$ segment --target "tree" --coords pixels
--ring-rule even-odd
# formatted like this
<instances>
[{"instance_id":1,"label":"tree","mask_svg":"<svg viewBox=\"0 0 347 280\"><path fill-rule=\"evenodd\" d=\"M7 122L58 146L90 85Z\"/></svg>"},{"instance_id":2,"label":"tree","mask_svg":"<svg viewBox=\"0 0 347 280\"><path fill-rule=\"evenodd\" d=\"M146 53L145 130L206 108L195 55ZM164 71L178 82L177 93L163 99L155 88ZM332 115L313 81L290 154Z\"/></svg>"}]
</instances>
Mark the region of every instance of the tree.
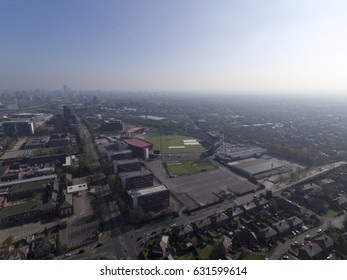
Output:
<instances>
[{"instance_id":1,"label":"tree","mask_svg":"<svg viewBox=\"0 0 347 280\"><path fill-rule=\"evenodd\" d=\"M219 259L225 256L226 252L225 248L223 244L223 240L221 239L218 240L218 241L214 243L213 248L209 256L209 259L216 260L214 259Z\"/></svg>"},{"instance_id":2,"label":"tree","mask_svg":"<svg viewBox=\"0 0 347 280\"><path fill-rule=\"evenodd\" d=\"M2 245L5 246L10 247L14 241L14 237L13 236L9 236L3 241Z\"/></svg>"},{"instance_id":3,"label":"tree","mask_svg":"<svg viewBox=\"0 0 347 280\"><path fill-rule=\"evenodd\" d=\"M138 206L137 208L129 213L128 218L129 222L134 224L138 224L142 222L143 222L144 218L144 212L142 207Z\"/></svg>"},{"instance_id":4,"label":"tree","mask_svg":"<svg viewBox=\"0 0 347 280\"><path fill-rule=\"evenodd\" d=\"M268 201L269 200L272 198L272 194L273 195L271 190L267 190L269 191L266 191L265 197Z\"/></svg>"}]
</instances>

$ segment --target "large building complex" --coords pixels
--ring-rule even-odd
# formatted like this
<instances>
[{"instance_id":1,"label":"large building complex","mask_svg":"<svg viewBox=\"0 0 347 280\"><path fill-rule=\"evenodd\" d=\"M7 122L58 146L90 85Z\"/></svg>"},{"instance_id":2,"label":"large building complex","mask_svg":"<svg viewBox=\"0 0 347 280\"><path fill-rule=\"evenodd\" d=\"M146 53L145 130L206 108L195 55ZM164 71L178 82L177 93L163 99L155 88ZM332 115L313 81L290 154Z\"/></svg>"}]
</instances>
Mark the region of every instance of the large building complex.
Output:
<instances>
[{"instance_id":1,"label":"large building complex","mask_svg":"<svg viewBox=\"0 0 347 280\"><path fill-rule=\"evenodd\" d=\"M145 132L145 128L141 127L135 127L133 128L129 128L131 129L127 130L126 135L128 137L134 137L144 133Z\"/></svg>"},{"instance_id":2,"label":"large building complex","mask_svg":"<svg viewBox=\"0 0 347 280\"><path fill-rule=\"evenodd\" d=\"M101 130L99 131L110 131L115 132L122 131L124 129L124 125L123 121L119 120L105 120L101 125L99 129Z\"/></svg>"},{"instance_id":3,"label":"large building complex","mask_svg":"<svg viewBox=\"0 0 347 280\"><path fill-rule=\"evenodd\" d=\"M139 157L140 158L148 159L149 153L153 148L153 144L150 142L143 139L137 138L126 138L128 139L123 139L123 140L133 152L135 156Z\"/></svg>"},{"instance_id":4,"label":"large building complex","mask_svg":"<svg viewBox=\"0 0 347 280\"><path fill-rule=\"evenodd\" d=\"M129 172L141 170L141 162L139 159L135 158L135 159L124 160L114 161L112 162L114 170L114 173L117 174L123 172Z\"/></svg>"},{"instance_id":5,"label":"large building complex","mask_svg":"<svg viewBox=\"0 0 347 280\"><path fill-rule=\"evenodd\" d=\"M253 157L259 157L265 154L266 152L266 150L260 147L240 147L242 148L232 149L226 149L225 154L233 161L245 159Z\"/></svg>"},{"instance_id":6,"label":"large building complex","mask_svg":"<svg viewBox=\"0 0 347 280\"><path fill-rule=\"evenodd\" d=\"M169 188L165 185L158 185L160 186L155 186L139 189L128 190L128 193L130 200L129 204L131 209L135 209L141 207L145 212L150 211L159 211L164 209L168 207L170 203L170 192Z\"/></svg>"},{"instance_id":7,"label":"large building complex","mask_svg":"<svg viewBox=\"0 0 347 280\"><path fill-rule=\"evenodd\" d=\"M4 134L8 136L30 136L34 134L34 125L33 121L27 120L19 120L21 119L17 120L6 121L2 123L3 131Z\"/></svg>"},{"instance_id":8,"label":"large building complex","mask_svg":"<svg viewBox=\"0 0 347 280\"><path fill-rule=\"evenodd\" d=\"M119 174L119 178L121 182L123 189L127 190L138 189L153 186L153 173L148 170L140 170L142 171L137 171L129 172L125 173L125 172Z\"/></svg>"},{"instance_id":9,"label":"large building complex","mask_svg":"<svg viewBox=\"0 0 347 280\"><path fill-rule=\"evenodd\" d=\"M68 194L66 190L60 186L59 182L56 178L56 175L46 176L36 177L31 179L19 180L0 184L0 196L5 200L0 211L0 226L4 226L10 224L36 221L46 217L55 217L53 216L64 217L73 214L73 205L72 194Z\"/></svg>"},{"instance_id":10,"label":"large building complex","mask_svg":"<svg viewBox=\"0 0 347 280\"><path fill-rule=\"evenodd\" d=\"M129 159L133 158L133 152L131 150L127 149L125 150L116 151L110 150L112 151L107 151L107 155L109 160L111 161L118 160L122 160Z\"/></svg>"},{"instance_id":11,"label":"large building complex","mask_svg":"<svg viewBox=\"0 0 347 280\"><path fill-rule=\"evenodd\" d=\"M230 168L235 172L249 179L253 179L258 180L264 178L273 176L279 174L285 173L290 171L291 169L290 167L277 160L273 159L249 159L243 161L239 163L235 162L236 163L229 164Z\"/></svg>"}]
</instances>

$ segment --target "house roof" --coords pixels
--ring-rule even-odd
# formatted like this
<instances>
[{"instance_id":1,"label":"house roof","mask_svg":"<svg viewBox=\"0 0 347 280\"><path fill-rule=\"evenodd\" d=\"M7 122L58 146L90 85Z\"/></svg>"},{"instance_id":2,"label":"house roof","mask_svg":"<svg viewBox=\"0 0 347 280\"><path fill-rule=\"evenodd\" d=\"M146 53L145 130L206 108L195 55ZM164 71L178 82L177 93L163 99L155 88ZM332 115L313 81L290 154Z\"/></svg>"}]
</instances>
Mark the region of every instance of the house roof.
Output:
<instances>
[{"instance_id":1,"label":"house roof","mask_svg":"<svg viewBox=\"0 0 347 280\"><path fill-rule=\"evenodd\" d=\"M340 196L336 198L331 201L333 203L337 203L334 205L338 204L336 205L343 206L345 204L347 204L347 197L345 196Z\"/></svg>"},{"instance_id":2,"label":"house roof","mask_svg":"<svg viewBox=\"0 0 347 280\"><path fill-rule=\"evenodd\" d=\"M226 221L229 219L227 215L224 213L221 213L211 216L211 219L213 223L218 223Z\"/></svg>"},{"instance_id":3,"label":"house roof","mask_svg":"<svg viewBox=\"0 0 347 280\"><path fill-rule=\"evenodd\" d=\"M326 235L323 236L315 240L323 249L327 249L333 246L333 240L330 236Z\"/></svg>"},{"instance_id":4,"label":"house roof","mask_svg":"<svg viewBox=\"0 0 347 280\"><path fill-rule=\"evenodd\" d=\"M242 208L243 206L244 211L248 211L254 209L258 207L256 203L253 201L248 203L247 203L241 206Z\"/></svg>"},{"instance_id":5,"label":"house roof","mask_svg":"<svg viewBox=\"0 0 347 280\"><path fill-rule=\"evenodd\" d=\"M288 221L283 220L281 221L280 221L272 225L273 228L277 231L279 232L277 233L282 233L290 229L290 225L286 222Z\"/></svg>"},{"instance_id":6,"label":"house roof","mask_svg":"<svg viewBox=\"0 0 347 280\"><path fill-rule=\"evenodd\" d=\"M46 209L54 208L55 206L49 203L43 204L37 201L30 201L28 202L20 203L12 206L8 206L1 209L0 212L0 219L3 219L15 216L20 214L33 212L34 211L40 211Z\"/></svg>"},{"instance_id":7,"label":"house roof","mask_svg":"<svg viewBox=\"0 0 347 280\"><path fill-rule=\"evenodd\" d=\"M299 225L303 223L303 221L299 218L295 216L293 216L285 220L290 224L290 225L294 227Z\"/></svg>"},{"instance_id":8,"label":"house roof","mask_svg":"<svg viewBox=\"0 0 347 280\"><path fill-rule=\"evenodd\" d=\"M243 214L244 211L239 207L235 207L234 209L233 207L232 213L232 217L237 217Z\"/></svg>"},{"instance_id":9,"label":"house roof","mask_svg":"<svg viewBox=\"0 0 347 280\"><path fill-rule=\"evenodd\" d=\"M273 228L269 227L268 227L264 229L263 229L258 232L258 235L264 238L269 238L277 235L277 233Z\"/></svg>"},{"instance_id":10,"label":"house roof","mask_svg":"<svg viewBox=\"0 0 347 280\"><path fill-rule=\"evenodd\" d=\"M177 234L178 236L182 236L193 232L193 228L188 224L184 225L181 225L183 226L177 228Z\"/></svg>"},{"instance_id":11,"label":"house roof","mask_svg":"<svg viewBox=\"0 0 347 280\"><path fill-rule=\"evenodd\" d=\"M204 218L193 222L193 224L195 224L198 229L205 228L203 227L210 226L211 224L211 220L208 218Z\"/></svg>"},{"instance_id":12,"label":"house roof","mask_svg":"<svg viewBox=\"0 0 347 280\"><path fill-rule=\"evenodd\" d=\"M310 258L314 258L322 252L322 249L317 243L313 242L314 243L306 244L299 249L300 252L305 252Z\"/></svg>"}]
</instances>

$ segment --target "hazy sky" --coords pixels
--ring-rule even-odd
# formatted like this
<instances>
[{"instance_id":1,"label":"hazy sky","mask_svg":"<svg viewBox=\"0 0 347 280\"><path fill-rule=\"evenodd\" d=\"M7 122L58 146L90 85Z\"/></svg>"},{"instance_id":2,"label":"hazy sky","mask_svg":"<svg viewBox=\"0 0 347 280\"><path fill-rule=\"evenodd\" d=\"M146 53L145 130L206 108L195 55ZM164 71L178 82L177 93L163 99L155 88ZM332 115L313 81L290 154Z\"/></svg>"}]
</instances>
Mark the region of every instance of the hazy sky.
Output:
<instances>
[{"instance_id":1,"label":"hazy sky","mask_svg":"<svg viewBox=\"0 0 347 280\"><path fill-rule=\"evenodd\" d=\"M343 0L253 0L170 0L50 0L0 0L0 89L33 89L38 87L48 89L61 89L64 83L72 89L88 89L144 91L258 91L266 92L289 91L347 91L347 1Z\"/></svg>"}]
</instances>

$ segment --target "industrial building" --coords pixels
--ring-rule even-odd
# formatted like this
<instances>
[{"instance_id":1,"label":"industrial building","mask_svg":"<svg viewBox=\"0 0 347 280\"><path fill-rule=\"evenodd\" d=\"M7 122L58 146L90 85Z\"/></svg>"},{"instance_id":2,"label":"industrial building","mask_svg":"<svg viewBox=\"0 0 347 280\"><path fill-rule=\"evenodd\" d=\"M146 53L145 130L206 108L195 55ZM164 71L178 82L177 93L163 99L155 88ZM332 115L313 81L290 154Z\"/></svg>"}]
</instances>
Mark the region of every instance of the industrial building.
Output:
<instances>
[{"instance_id":1,"label":"industrial building","mask_svg":"<svg viewBox=\"0 0 347 280\"><path fill-rule=\"evenodd\" d=\"M285 173L291 171L290 167L275 159L248 159L250 160L245 160L240 163L237 162L228 164L229 168L236 173L249 179L259 180L264 178L273 176L279 174Z\"/></svg>"},{"instance_id":2,"label":"industrial building","mask_svg":"<svg viewBox=\"0 0 347 280\"><path fill-rule=\"evenodd\" d=\"M155 186L139 189L128 190L129 200L129 205L131 209L135 209L140 206L145 212L152 211L156 212L166 209L170 204L170 192L169 188L165 185L158 185L160 186Z\"/></svg>"},{"instance_id":3,"label":"industrial building","mask_svg":"<svg viewBox=\"0 0 347 280\"><path fill-rule=\"evenodd\" d=\"M131 128L126 132L126 136L129 137L133 137L143 134L145 132L145 128L141 127L133 127L135 128Z\"/></svg>"},{"instance_id":4,"label":"industrial building","mask_svg":"<svg viewBox=\"0 0 347 280\"><path fill-rule=\"evenodd\" d=\"M149 150L150 152L153 148L153 144L150 142L143 139L137 138L125 138L127 139L123 139L123 140L133 152L135 156L141 158L148 159L149 155Z\"/></svg>"},{"instance_id":5,"label":"industrial building","mask_svg":"<svg viewBox=\"0 0 347 280\"><path fill-rule=\"evenodd\" d=\"M135 158L135 159L124 160L114 161L112 162L114 170L114 173L117 174L123 172L129 172L141 170L141 162L139 159Z\"/></svg>"},{"instance_id":6,"label":"industrial building","mask_svg":"<svg viewBox=\"0 0 347 280\"><path fill-rule=\"evenodd\" d=\"M6 121L2 123L3 133L8 136L30 136L34 134L34 124L32 121L28 120L13 120L9 121Z\"/></svg>"},{"instance_id":7,"label":"industrial building","mask_svg":"<svg viewBox=\"0 0 347 280\"><path fill-rule=\"evenodd\" d=\"M140 171L126 172L119 173L119 179L121 182L123 189L130 190L135 189L139 189L147 187L153 186L153 173L147 170Z\"/></svg>"},{"instance_id":8,"label":"industrial building","mask_svg":"<svg viewBox=\"0 0 347 280\"><path fill-rule=\"evenodd\" d=\"M62 134L52 134L50 137L50 139L48 145L50 147L61 147L66 146L70 144L70 137L66 134L60 133Z\"/></svg>"},{"instance_id":9,"label":"industrial building","mask_svg":"<svg viewBox=\"0 0 347 280\"><path fill-rule=\"evenodd\" d=\"M28 139L25 145L25 149L38 149L43 148L58 147L62 147L66 146L70 144L70 138L65 134L53 134L50 136L46 136L36 137Z\"/></svg>"},{"instance_id":10,"label":"industrial building","mask_svg":"<svg viewBox=\"0 0 347 280\"><path fill-rule=\"evenodd\" d=\"M115 120L111 119L109 120L105 120L101 125L99 129L101 130L99 131L105 131L118 132L123 130L124 129L124 125L123 121L119 120Z\"/></svg>"},{"instance_id":11,"label":"industrial building","mask_svg":"<svg viewBox=\"0 0 347 280\"><path fill-rule=\"evenodd\" d=\"M37 221L43 218L57 216L61 218L73 214L73 205L72 194L68 194L65 189L61 188L58 180L56 180L56 175L49 176L44 176L30 179L20 180L14 182L0 183L0 192L1 196L5 197L7 201L19 201L10 205L2 207L0 210L0 226L4 226L15 223L21 223ZM24 197L27 200L23 200Z\"/></svg>"},{"instance_id":12,"label":"industrial building","mask_svg":"<svg viewBox=\"0 0 347 280\"><path fill-rule=\"evenodd\" d=\"M259 157L263 155L267 152L266 150L260 147L243 147L245 148L229 149L227 148L225 152L225 154L229 157L231 161L235 161L239 160L246 159L254 157Z\"/></svg>"},{"instance_id":13,"label":"industrial building","mask_svg":"<svg viewBox=\"0 0 347 280\"><path fill-rule=\"evenodd\" d=\"M25 149L37 149L44 148L48 147L48 144L50 140L50 137L48 136L43 136L41 137L37 137L28 139L25 145Z\"/></svg>"}]
</instances>

